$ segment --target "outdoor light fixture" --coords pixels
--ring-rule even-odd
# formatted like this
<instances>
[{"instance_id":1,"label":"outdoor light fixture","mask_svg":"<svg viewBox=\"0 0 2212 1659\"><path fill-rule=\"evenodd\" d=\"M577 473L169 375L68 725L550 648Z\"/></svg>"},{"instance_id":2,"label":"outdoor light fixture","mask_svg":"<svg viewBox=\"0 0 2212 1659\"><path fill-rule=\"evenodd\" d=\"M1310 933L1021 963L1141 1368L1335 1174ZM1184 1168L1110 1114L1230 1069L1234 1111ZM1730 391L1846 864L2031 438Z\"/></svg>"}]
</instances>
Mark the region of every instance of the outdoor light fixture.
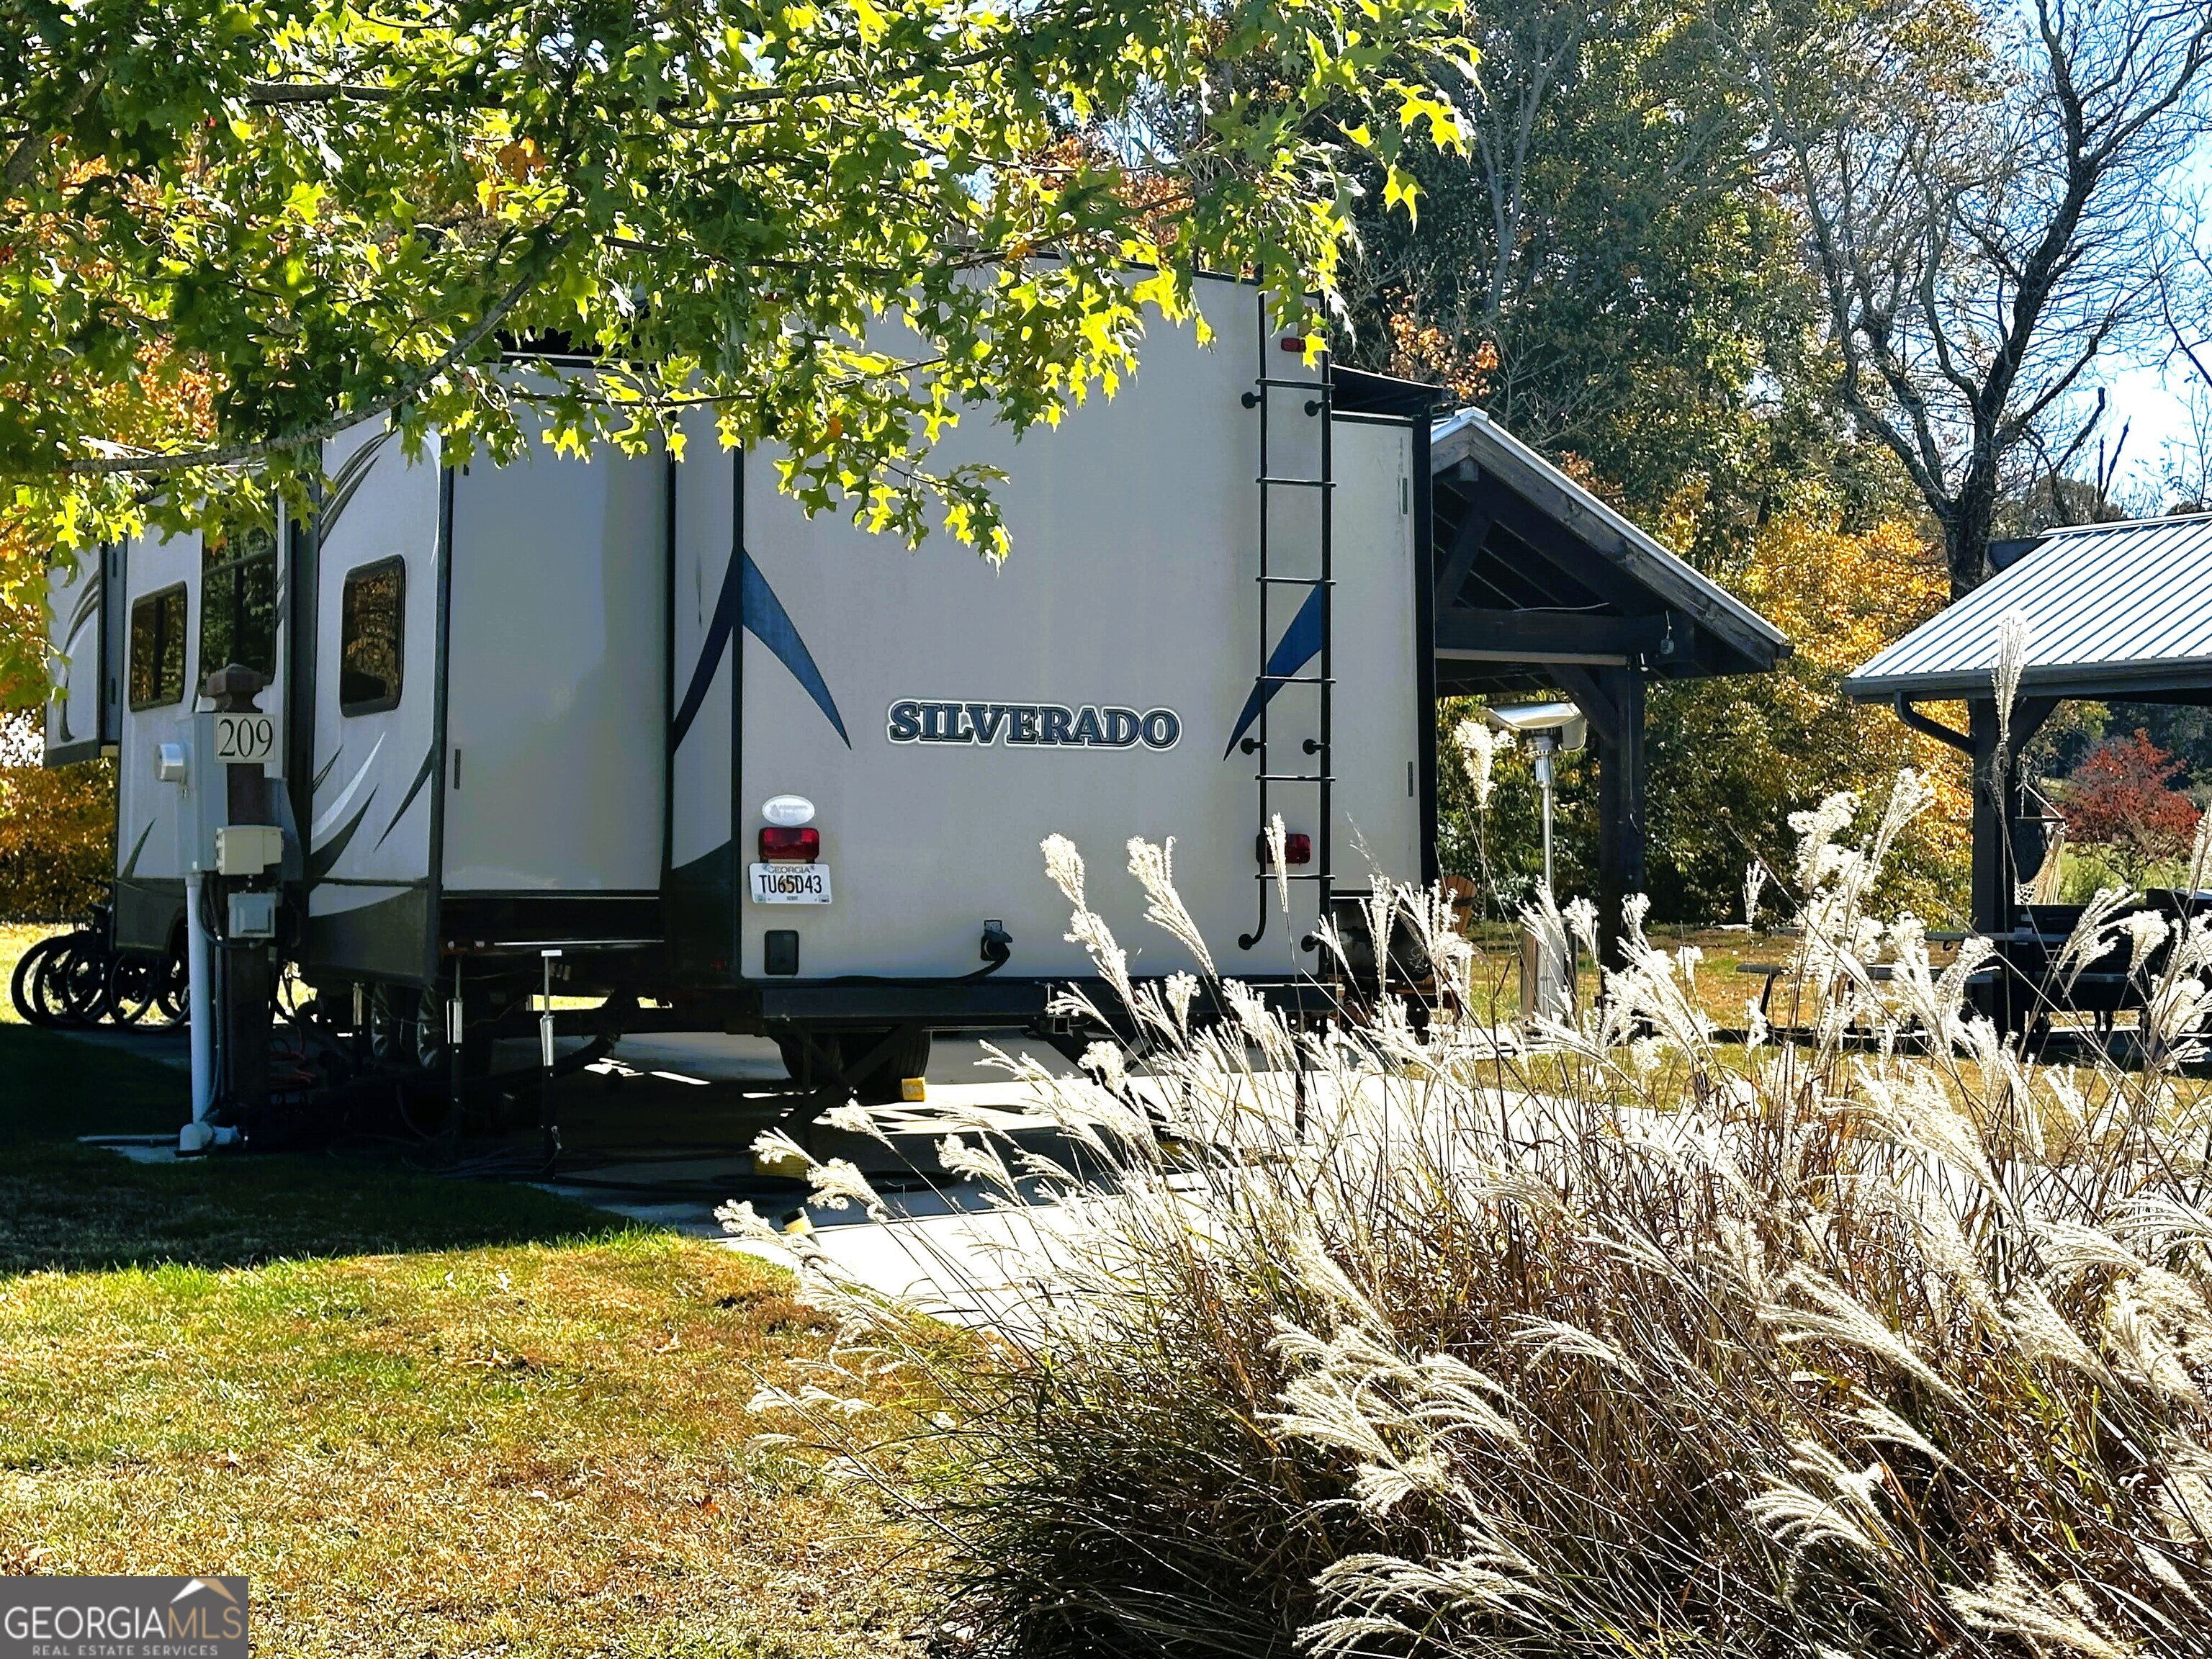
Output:
<instances>
[{"instance_id":1,"label":"outdoor light fixture","mask_svg":"<svg viewBox=\"0 0 2212 1659\"><path fill-rule=\"evenodd\" d=\"M1556 702L1486 708L1487 721L1494 729L1513 734L1528 742L1535 757L1535 774L1541 793L1543 869L1547 890L1553 887L1554 756L1560 752L1579 752L1587 742L1587 720L1573 702Z\"/></svg>"},{"instance_id":2,"label":"outdoor light fixture","mask_svg":"<svg viewBox=\"0 0 2212 1659\"><path fill-rule=\"evenodd\" d=\"M1587 721L1579 708L1570 701L1493 708L1486 710L1492 728L1514 734L1531 747L1541 795L1543 874L1547 893L1555 900L1553 861L1554 758L1557 753L1579 751L1587 742ZM1522 1006L1531 1018L1563 1018L1574 1006L1575 988L1572 943L1530 927L1523 936L1522 965Z\"/></svg>"}]
</instances>

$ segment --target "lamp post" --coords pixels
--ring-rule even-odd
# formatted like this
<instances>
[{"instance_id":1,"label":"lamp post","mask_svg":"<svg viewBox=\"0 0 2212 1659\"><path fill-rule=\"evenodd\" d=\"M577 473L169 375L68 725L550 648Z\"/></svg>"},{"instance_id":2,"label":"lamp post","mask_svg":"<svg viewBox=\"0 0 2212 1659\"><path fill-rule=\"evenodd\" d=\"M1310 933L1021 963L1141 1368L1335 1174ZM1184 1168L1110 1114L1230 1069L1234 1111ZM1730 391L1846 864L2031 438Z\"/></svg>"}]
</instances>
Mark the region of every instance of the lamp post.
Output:
<instances>
[{"instance_id":1,"label":"lamp post","mask_svg":"<svg viewBox=\"0 0 2212 1659\"><path fill-rule=\"evenodd\" d=\"M1547 891L1556 895L1554 878L1553 838L1554 826L1554 773L1553 758L1559 745L1559 732L1551 729L1531 733L1530 741L1534 754L1534 768L1540 794L1543 879Z\"/></svg>"},{"instance_id":2,"label":"lamp post","mask_svg":"<svg viewBox=\"0 0 2212 1659\"><path fill-rule=\"evenodd\" d=\"M1532 752L1541 806L1543 880L1547 900L1556 904L1554 850L1556 756L1581 750L1587 740L1587 723L1577 705L1563 702L1488 708L1486 713L1491 726L1527 740ZM1553 930L1530 929L1524 941L1522 978L1522 1004L1525 1013L1565 1018L1573 1003L1574 973L1571 943L1544 936Z\"/></svg>"}]
</instances>

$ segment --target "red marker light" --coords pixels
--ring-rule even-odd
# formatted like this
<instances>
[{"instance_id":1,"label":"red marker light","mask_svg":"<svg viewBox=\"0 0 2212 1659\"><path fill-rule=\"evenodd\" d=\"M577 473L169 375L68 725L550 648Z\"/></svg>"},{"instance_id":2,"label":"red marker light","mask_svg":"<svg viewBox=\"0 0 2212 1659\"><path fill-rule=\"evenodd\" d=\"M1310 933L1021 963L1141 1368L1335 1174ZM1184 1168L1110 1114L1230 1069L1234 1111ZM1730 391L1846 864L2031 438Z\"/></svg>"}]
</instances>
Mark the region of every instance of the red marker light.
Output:
<instances>
[{"instance_id":1,"label":"red marker light","mask_svg":"<svg viewBox=\"0 0 2212 1659\"><path fill-rule=\"evenodd\" d=\"M789 827L765 826L759 830L759 851L762 862L811 863L817 860L820 848L820 832L813 827Z\"/></svg>"},{"instance_id":2,"label":"red marker light","mask_svg":"<svg viewBox=\"0 0 2212 1659\"><path fill-rule=\"evenodd\" d=\"M1308 349L1309 342L1305 336L1284 336L1280 341L1280 349L1286 353L1304 355Z\"/></svg>"},{"instance_id":3,"label":"red marker light","mask_svg":"<svg viewBox=\"0 0 2212 1659\"><path fill-rule=\"evenodd\" d=\"M1284 860L1286 866L1295 866L1308 865L1311 860L1311 841L1309 834L1292 832L1285 835ZM1267 835L1262 831L1255 840L1255 857L1261 866L1272 868L1274 861Z\"/></svg>"}]
</instances>

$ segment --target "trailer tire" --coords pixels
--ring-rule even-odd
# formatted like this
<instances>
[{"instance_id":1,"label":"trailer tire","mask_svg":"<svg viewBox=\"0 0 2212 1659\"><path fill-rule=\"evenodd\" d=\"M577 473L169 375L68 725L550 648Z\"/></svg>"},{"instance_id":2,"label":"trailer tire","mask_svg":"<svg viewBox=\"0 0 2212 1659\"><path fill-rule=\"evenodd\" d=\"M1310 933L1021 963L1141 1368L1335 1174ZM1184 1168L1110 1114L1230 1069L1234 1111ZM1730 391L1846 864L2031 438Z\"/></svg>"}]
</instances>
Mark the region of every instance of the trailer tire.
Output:
<instances>
[{"instance_id":1,"label":"trailer tire","mask_svg":"<svg viewBox=\"0 0 2212 1659\"><path fill-rule=\"evenodd\" d=\"M446 1029L446 1000L429 993L416 995L409 1024L412 1042L412 1057L416 1068L427 1072L440 1072L450 1065Z\"/></svg>"},{"instance_id":2,"label":"trailer tire","mask_svg":"<svg viewBox=\"0 0 2212 1659\"><path fill-rule=\"evenodd\" d=\"M187 963L181 944L177 945L160 966L155 998L155 1010L160 1016L159 1025L173 1026L186 1021L189 1012L189 984Z\"/></svg>"},{"instance_id":3,"label":"trailer tire","mask_svg":"<svg viewBox=\"0 0 2212 1659\"><path fill-rule=\"evenodd\" d=\"M151 957L129 953L118 953L110 963L106 994L109 1016L117 1025L137 1025L155 1006L165 965Z\"/></svg>"},{"instance_id":4,"label":"trailer tire","mask_svg":"<svg viewBox=\"0 0 2212 1659\"><path fill-rule=\"evenodd\" d=\"M902 1100L904 1079L925 1078L932 1050L932 1035L927 1028L913 1027L902 1030L885 1059L866 1077L853 1079L860 1101L866 1104L896 1103ZM890 1030L871 1030L848 1035L848 1055L856 1063L880 1044Z\"/></svg>"},{"instance_id":5,"label":"trailer tire","mask_svg":"<svg viewBox=\"0 0 2212 1659\"><path fill-rule=\"evenodd\" d=\"M902 1099L903 1080L925 1076L932 1047L931 1033L925 1028L907 1028L888 1052L866 1074L855 1074L851 1068L864 1061L895 1029L880 1027L856 1030L818 1031L809 1034L817 1046L834 1057L859 1101L865 1104L892 1104ZM791 1079L805 1085L816 1081L818 1069L807 1052L805 1035L795 1032L776 1036L778 1049Z\"/></svg>"},{"instance_id":6,"label":"trailer tire","mask_svg":"<svg viewBox=\"0 0 2212 1659\"><path fill-rule=\"evenodd\" d=\"M368 1049L371 1059L382 1066L404 1065L411 1058L413 992L383 981L371 987L367 1002Z\"/></svg>"}]
</instances>

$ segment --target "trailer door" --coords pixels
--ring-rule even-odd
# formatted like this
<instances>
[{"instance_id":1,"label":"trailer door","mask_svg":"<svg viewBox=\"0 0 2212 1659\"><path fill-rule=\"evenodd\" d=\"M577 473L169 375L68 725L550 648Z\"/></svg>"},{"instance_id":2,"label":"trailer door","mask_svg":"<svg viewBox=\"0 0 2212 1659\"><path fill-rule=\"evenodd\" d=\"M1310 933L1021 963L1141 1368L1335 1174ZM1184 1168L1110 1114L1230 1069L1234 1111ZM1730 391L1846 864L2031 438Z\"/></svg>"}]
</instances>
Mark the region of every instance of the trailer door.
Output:
<instances>
[{"instance_id":1,"label":"trailer door","mask_svg":"<svg viewBox=\"0 0 2212 1659\"><path fill-rule=\"evenodd\" d=\"M1338 892L1363 893L1372 881L1419 883L1424 877L1420 763L1429 728L1421 708L1422 654L1427 645L1419 632L1413 427L1404 420L1339 414L1333 421L1336 584L1331 592L1332 664L1336 681L1332 706L1332 852Z\"/></svg>"},{"instance_id":2,"label":"trailer door","mask_svg":"<svg viewBox=\"0 0 2212 1659\"><path fill-rule=\"evenodd\" d=\"M276 529L252 526L227 532L135 537L109 555L119 615L111 631L118 747L117 925L118 944L149 952L173 948L185 866L183 791L155 777L155 757L162 742L185 742L208 674L233 663L252 669L266 682L257 704L283 729L286 717L284 585ZM281 741L268 774L283 778L287 749Z\"/></svg>"},{"instance_id":3,"label":"trailer door","mask_svg":"<svg viewBox=\"0 0 2212 1659\"><path fill-rule=\"evenodd\" d=\"M55 695L44 706L44 762L50 767L94 758L117 740L117 727L106 717L107 574L111 552L104 547L78 552L72 568L52 568L49 573L49 671Z\"/></svg>"},{"instance_id":4,"label":"trailer door","mask_svg":"<svg viewBox=\"0 0 2212 1659\"><path fill-rule=\"evenodd\" d=\"M309 923L306 962L309 975L426 981L434 968L433 859L440 665L442 477L434 436L412 461L381 422L368 422L330 441L324 458L328 483L316 523L313 770L306 839Z\"/></svg>"}]
</instances>

